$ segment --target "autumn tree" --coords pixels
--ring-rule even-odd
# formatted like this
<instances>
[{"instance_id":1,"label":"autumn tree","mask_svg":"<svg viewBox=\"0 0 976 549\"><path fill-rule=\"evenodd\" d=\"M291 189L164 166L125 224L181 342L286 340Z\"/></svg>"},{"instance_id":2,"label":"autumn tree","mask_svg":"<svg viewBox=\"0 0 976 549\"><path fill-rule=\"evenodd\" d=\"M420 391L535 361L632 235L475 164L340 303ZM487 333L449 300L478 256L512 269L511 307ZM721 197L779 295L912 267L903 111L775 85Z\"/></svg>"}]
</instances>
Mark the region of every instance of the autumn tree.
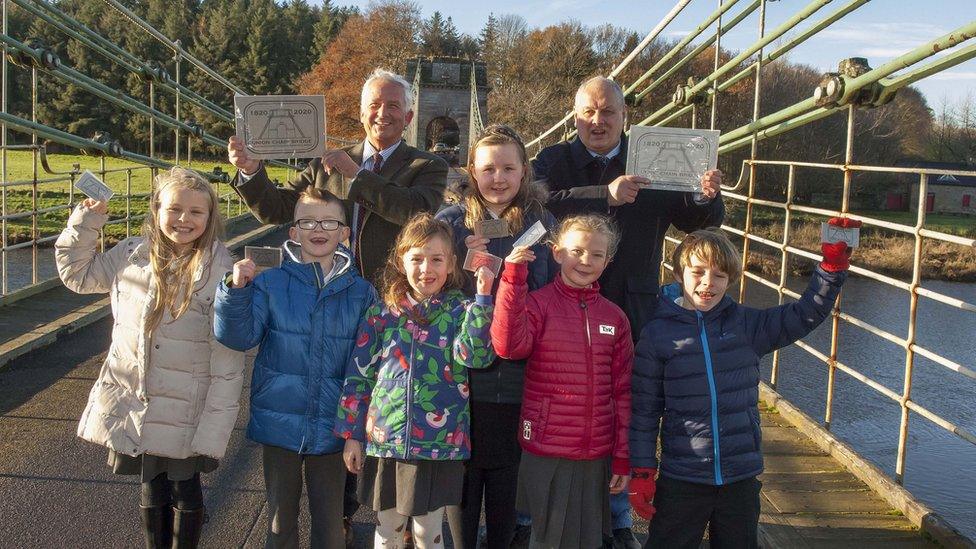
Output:
<instances>
[{"instance_id":1,"label":"autumn tree","mask_svg":"<svg viewBox=\"0 0 976 549\"><path fill-rule=\"evenodd\" d=\"M325 94L329 134L340 137L357 139L362 137L362 127L359 121L359 108L361 89L366 78L374 68L383 67L402 74L406 67L406 60L416 54L417 46L414 40L421 22L419 7L414 3L402 0L392 0L372 5L363 15L350 17L339 34L329 45L319 62L295 82L300 94Z\"/></svg>"}]
</instances>

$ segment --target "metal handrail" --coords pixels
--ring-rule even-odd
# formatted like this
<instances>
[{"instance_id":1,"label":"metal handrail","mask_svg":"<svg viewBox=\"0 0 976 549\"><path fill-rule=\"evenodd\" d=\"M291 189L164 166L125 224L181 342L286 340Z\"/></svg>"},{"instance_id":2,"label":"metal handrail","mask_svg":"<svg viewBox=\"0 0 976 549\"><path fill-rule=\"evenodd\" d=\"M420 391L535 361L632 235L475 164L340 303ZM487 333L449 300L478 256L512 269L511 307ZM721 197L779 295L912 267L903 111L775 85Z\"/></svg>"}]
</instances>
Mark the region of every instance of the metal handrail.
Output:
<instances>
[{"instance_id":1,"label":"metal handrail","mask_svg":"<svg viewBox=\"0 0 976 549\"><path fill-rule=\"evenodd\" d=\"M830 0L813 0L768 34L765 30L766 0L748 5L724 24L721 19L736 2L717 0L717 10L707 17L715 32L692 48L693 39L704 34L706 24L700 25L641 76L625 86L627 99L636 104L712 46L713 72L679 89L684 98L677 96L639 123L658 125L674 124L691 114L691 128L695 124L700 103L711 104L714 130L719 95L748 78L753 77L753 114L749 123L722 132L719 155L750 147L736 183L723 187L724 199L744 205L745 214L742 227L723 225L723 230L742 237L743 274L740 280L740 300L744 298L749 282L777 291L779 302L800 296L786 287L791 257L820 261L822 256L792 244L797 215L842 216L862 221L866 227L888 230L914 240L911 281L905 281L853 264L850 273L904 291L909 297L908 333L902 337L844 311L840 300L830 318L830 352L822 352L801 341L796 345L827 366L826 405L822 423L829 430L833 413L835 373L840 372L900 405L901 414L896 454L895 481L904 484L910 411L962 440L976 444L974 433L913 401L911 392L915 357L919 356L966 378L976 380L976 370L916 341L916 313L921 297L968 313L976 313L976 303L950 296L924 284L921 279L922 250L924 241L945 243L976 251L976 239L927 228L924 202L930 178L946 175L975 176L972 171L864 165L856 163L853 155L855 104L866 109L885 104L901 88L976 57L976 44L969 41L976 37L976 21L971 21L876 68L859 73L833 75L840 91L830 95L825 89L775 113L760 112L760 87L763 68L869 1L851 0L791 37L785 34L828 4ZM848 118L844 162L836 163L759 159L758 143L827 117L843 113ZM914 225L851 212L850 201L854 173L916 174L919 197ZM837 358L840 323L852 325L878 338L894 344L904 351L905 360L901 391L892 390ZM834 209L794 203L796 169L828 170L843 175L840 205ZM719 60L721 37L759 9L758 35L753 44L727 60ZM778 166L788 170L786 196L780 200L757 196L757 168ZM779 254L779 278L774 281L744 269L751 245L762 246ZM771 208L782 214L782 239L762 238L753 228L754 206ZM569 123L573 116L571 111L526 145L542 147L543 142ZM770 385L779 383L780 352L773 352ZM785 41L764 55L763 48L779 38ZM670 264L663 262L662 277L668 276ZM668 247L679 242L669 235Z\"/></svg>"}]
</instances>

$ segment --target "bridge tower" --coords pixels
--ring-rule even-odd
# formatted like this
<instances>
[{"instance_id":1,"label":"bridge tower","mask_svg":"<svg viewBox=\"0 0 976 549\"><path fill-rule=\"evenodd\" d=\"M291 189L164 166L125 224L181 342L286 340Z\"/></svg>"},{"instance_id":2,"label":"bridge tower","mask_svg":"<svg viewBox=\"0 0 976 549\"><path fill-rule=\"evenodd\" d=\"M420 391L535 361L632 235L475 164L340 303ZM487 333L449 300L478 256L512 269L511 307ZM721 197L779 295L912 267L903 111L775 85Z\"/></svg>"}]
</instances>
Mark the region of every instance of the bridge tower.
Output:
<instances>
[{"instance_id":1,"label":"bridge tower","mask_svg":"<svg viewBox=\"0 0 976 549\"><path fill-rule=\"evenodd\" d=\"M430 150L437 142L458 147L458 159L462 167L466 164L468 147L482 130L486 122L488 85L486 63L455 57L418 57L407 61L406 79L414 84L413 108L415 115L405 134L407 142L411 145L424 150Z\"/></svg>"}]
</instances>

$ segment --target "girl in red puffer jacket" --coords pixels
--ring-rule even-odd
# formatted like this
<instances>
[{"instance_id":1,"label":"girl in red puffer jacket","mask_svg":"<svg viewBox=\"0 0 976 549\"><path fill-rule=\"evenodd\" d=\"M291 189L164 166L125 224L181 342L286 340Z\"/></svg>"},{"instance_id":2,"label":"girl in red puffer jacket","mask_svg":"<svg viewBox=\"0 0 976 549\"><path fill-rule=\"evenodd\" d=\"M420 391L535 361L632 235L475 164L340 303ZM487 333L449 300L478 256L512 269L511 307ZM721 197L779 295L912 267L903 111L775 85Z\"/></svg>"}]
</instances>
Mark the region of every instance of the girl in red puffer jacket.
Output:
<instances>
[{"instance_id":1,"label":"girl in red puffer jacket","mask_svg":"<svg viewBox=\"0 0 976 549\"><path fill-rule=\"evenodd\" d=\"M500 357L527 360L519 436L524 451L520 465L517 507L532 516L532 546L597 548L611 535L609 495L625 490L629 477L628 431L630 416L630 383L633 349L628 319L620 308L600 295L597 281L613 255L620 236L610 219L599 215L581 215L563 220L554 238L553 255L561 270L553 282L535 292L528 293L526 264L536 259L530 250L519 246L508 256L498 290L495 315L491 329L493 347Z\"/></svg>"}]
</instances>

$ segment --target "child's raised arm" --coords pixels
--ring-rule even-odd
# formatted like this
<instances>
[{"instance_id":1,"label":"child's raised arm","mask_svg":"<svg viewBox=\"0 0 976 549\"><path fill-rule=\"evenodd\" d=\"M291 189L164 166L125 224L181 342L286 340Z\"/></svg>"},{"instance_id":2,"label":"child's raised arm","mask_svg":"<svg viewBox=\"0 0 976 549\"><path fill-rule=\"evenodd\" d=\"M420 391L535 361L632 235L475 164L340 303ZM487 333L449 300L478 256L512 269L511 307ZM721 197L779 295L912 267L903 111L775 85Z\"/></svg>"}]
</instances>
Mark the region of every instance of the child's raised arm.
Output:
<instances>
[{"instance_id":1,"label":"child's raised arm","mask_svg":"<svg viewBox=\"0 0 976 549\"><path fill-rule=\"evenodd\" d=\"M480 267L477 272L477 292L475 300L466 304L461 325L453 346L453 360L457 365L469 368L486 368L493 362L496 356L493 350L490 331L493 311L492 300L490 293L494 277L486 267Z\"/></svg>"},{"instance_id":2,"label":"child's raised arm","mask_svg":"<svg viewBox=\"0 0 976 549\"><path fill-rule=\"evenodd\" d=\"M108 219L106 203L87 199L76 207L68 219L67 226L60 234L55 244L55 256L59 275L65 286L74 292L84 294L109 292L115 275L125 262L129 247L120 243L107 252L101 254L96 251L100 230Z\"/></svg>"},{"instance_id":3,"label":"child's raised arm","mask_svg":"<svg viewBox=\"0 0 976 549\"><path fill-rule=\"evenodd\" d=\"M228 282L227 278L221 281L216 290L215 307L214 334L219 342L235 350L244 351L251 349L263 341L269 327L270 311L268 290L262 277L262 282L245 283L251 279L240 274L250 272L252 278L254 263L249 258L235 263L233 277L237 279L237 283Z\"/></svg>"},{"instance_id":4,"label":"child's raised arm","mask_svg":"<svg viewBox=\"0 0 976 549\"><path fill-rule=\"evenodd\" d=\"M813 273L807 288L796 302L757 311L749 310L746 317L747 333L751 336L753 347L760 356L797 341L812 331L829 315L847 275L851 250L844 241L834 243L821 243L823 260ZM828 224L848 228L860 228L861 222L844 218L832 218Z\"/></svg>"},{"instance_id":5,"label":"child's raised arm","mask_svg":"<svg viewBox=\"0 0 976 549\"><path fill-rule=\"evenodd\" d=\"M540 324L538 320L538 312L533 304L528 303L528 287L527 283L528 269L524 262L516 263L511 261L518 248L506 260L500 283L498 288L494 316L491 327L491 337L494 350L501 357L515 360L527 358L531 353L534 343L536 327Z\"/></svg>"}]
</instances>

